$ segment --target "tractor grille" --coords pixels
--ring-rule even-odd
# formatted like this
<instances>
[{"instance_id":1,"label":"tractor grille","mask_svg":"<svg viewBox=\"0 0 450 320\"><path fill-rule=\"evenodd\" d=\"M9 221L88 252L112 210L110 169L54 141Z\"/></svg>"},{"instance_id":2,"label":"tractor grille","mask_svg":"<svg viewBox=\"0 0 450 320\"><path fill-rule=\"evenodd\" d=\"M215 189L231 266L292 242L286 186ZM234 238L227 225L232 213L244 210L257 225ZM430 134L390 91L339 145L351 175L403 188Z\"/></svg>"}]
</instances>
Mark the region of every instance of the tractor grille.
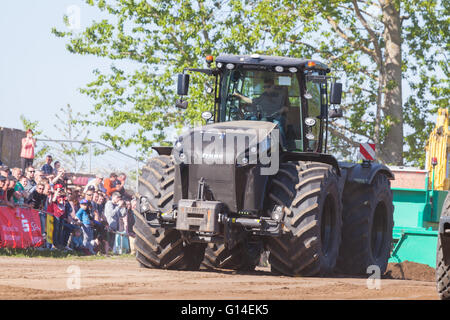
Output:
<instances>
[{"instance_id":1,"label":"tractor grille","mask_svg":"<svg viewBox=\"0 0 450 320\"><path fill-rule=\"evenodd\" d=\"M198 182L203 176L207 189L205 192L206 199L220 201L226 205L231 211L236 212L238 207L236 196L236 169L234 165L189 165L188 192L188 199L196 199L198 191Z\"/></svg>"}]
</instances>

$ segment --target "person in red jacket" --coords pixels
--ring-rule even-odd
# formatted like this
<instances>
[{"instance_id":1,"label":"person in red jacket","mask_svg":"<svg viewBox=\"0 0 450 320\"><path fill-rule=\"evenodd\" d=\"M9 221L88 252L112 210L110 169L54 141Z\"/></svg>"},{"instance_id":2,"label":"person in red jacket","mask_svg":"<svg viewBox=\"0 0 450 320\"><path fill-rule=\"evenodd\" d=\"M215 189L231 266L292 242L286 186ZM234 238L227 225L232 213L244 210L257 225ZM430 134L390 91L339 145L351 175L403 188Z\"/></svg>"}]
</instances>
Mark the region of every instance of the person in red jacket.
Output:
<instances>
[{"instance_id":1,"label":"person in red jacket","mask_svg":"<svg viewBox=\"0 0 450 320\"><path fill-rule=\"evenodd\" d=\"M33 132L30 128L26 132L26 137L22 139L21 150L20 158L21 157L22 172L25 172L25 169L32 165L34 160L35 155L34 152L36 144L36 139L33 138Z\"/></svg>"},{"instance_id":2,"label":"person in red jacket","mask_svg":"<svg viewBox=\"0 0 450 320\"><path fill-rule=\"evenodd\" d=\"M47 212L51 213L55 217L54 222L53 244L56 248L71 250L67 246L67 244L70 234L75 227L70 223L72 220L70 213L72 209L68 201L67 200L65 192L63 188L57 188L47 208Z\"/></svg>"}]
</instances>

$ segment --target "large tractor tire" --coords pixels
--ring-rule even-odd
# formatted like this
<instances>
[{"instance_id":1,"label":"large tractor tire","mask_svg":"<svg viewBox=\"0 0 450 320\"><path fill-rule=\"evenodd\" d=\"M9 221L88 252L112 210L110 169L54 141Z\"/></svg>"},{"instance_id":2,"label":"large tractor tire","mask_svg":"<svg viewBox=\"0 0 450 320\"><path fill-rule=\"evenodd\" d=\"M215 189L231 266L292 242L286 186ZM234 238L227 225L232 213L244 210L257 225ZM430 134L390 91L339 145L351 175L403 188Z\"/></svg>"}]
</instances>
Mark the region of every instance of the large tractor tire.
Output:
<instances>
[{"instance_id":1,"label":"large tractor tire","mask_svg":"<svg viewBox=\"0 0 450 320\"><path fill-rule=\"evenodd\" d=\"M338 184L338 178L335 171L331 166L322 163L301 161L281 164L278 172L271 180L269 187L269 197L268 210L271 211L276 206L284 207L285 216L284 221L284 229L286 233L279 237L269 237L266 242L266 247L270 253L269 262L273 273L294 276L322 276L332 274L336 263L341 240L342 210L341 196Z\"/></svg>"},{"instance_id":2,"label":"large tractor tire","mask_svg":"<svg viewBox=\"0 0 450 320\"><path fill-rule=\"evenodd\" d=\"M224 243L209 243L205 251L205 256L202 264L205 268L210 269L218 268L223 269L228 269L244 271L253 271L259 262L263 247L258 243L251 243L247 241L242 241L229 250Z\"/></svg>"},{"instance_id":3,"label":"large tractor tire","mask_svg":"<svg viewBox=\"0 0 450 320\"><path fill-rule=\"evenodd\" d=\"M135 220L134 231L136 234L136 257L141 266L152 268L172 269L181 270L198 270L203 259L206 244L196 243L187 243L183 240L180 232L176 229L154 228L149 226L145 217L140 213L135 211ZM159 156L151 159L143 169L143 173L139 179L139 195L148 197L152 210L158 209L162 212L170 212L172 208L174 188L174 163L171 157L167 156Z\"/></svg>"},{"instance_id":4,"label":"large tractor tire","mask_svg":"<svg viewBox=\"0 0 450 320\"><path fill-rule=\"evenodd\" d=\"M393 197L388 178L383 174L377 174L370 185L358 183L350 183L345 186L343 198L343 233L340 253L337 266L337 270L342 273L353 275L366 275L368 266L378 266L380 270L380 274L384 274L386 270L392 246L393 212L394 208L392 203Z\"/></svg>"},{"instance_id":5,"label":"large tractor tire","mask_svg":"<svg viewBox=\"0 0 450 320\"><path fill-rule=\"evenodd\" d=\"M450 300L450 266L444 263L442 245L441 246L440 236L438 236L437 250L436 261L436 279L437 289L439 296L441 300ZM441 211L441 216L450 216L450 192L446 198Z\"/></svg>"}]
</instances>

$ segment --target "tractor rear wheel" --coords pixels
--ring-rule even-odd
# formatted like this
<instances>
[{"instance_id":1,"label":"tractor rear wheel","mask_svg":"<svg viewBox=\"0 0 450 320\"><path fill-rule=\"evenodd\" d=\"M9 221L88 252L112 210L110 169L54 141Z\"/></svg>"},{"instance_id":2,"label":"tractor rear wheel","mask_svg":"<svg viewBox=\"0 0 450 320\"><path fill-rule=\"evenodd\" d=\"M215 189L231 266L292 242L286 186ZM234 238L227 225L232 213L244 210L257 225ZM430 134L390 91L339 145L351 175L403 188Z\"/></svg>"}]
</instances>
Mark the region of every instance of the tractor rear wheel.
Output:
<instances>
[{"instance_id":1,"label":"tractor rear wheel","mask_svg":"<svg viewBox=\"0 0 450 320\"><path fill-rule=\"evenodd\" d=\"M266 246L270 253L269 262L273 273L294 276L304 276L327 275L333 272L336 262L341 239L342 209L341 197L338 184L338 177L332 166L323 163L298 161L281 164L278 172L272 179L269 186L269 201L267 209L271 212L277 206L282 206L285 213L284 224L285 233L279 237L271 237L267 239Z\"/></svg>"},{"instance_id":2,"label":"tractor rear wheel","mask_svg":"<svg viewBox=\"0 0 450 320\"><path fill-rule=\"evenodd\" d=\"M345 186L343 198L343 233L341 247L337 267L340 273L355 275L360 275L367 274L367 268L370 266L377 266L380 270L380 274L384 274L386 270L391 249L392 241L393 219L393 197L388 178L383 174L377 174L370 185L358 183L350 183Z\"/></svg>"},{"instance_id":3,"label":"tractor rear wheel","mask_svg":"<svg viewBox=\"0 0 450 320\"><path fill-rule=\"evenodd\" d=\"M198 270L203 259L206 244L197 243L186 243L183 239L181 234L177 229L163 228L155 228L148 225L146 216L136 211L135 212L135 220L134 231L136 234L136 258L140 265L150 268L175 269L178 270ZM145 196L149 201L152 211L158 210L162 212L170 212L172 208L174 188L174 163L171 157L162 155L151 159L143 169L143 173L139 178L139 192L140 196Z\"/></svg>"},{"instance_id":4,"label":"tractor rear wheel","mask_svg":"<svg viewBox=\"0 0 450 320\"><path fill-rule=\"evenodd\" d=\"M445 264L443 257L443 252L439 234L438 236L437 250L436 263L436 279L437 289L439 296L441 300L450 300L450 266ZM441 211L441 216L450 216L450 192L446 198Z\"/></svg>"},{"instance_id":5,"label":"tractor rear wheel","mask_svg":"<svg viewBox=\"0 0 450 320\"><path fill-rule=\"evenodd\" d=\"M216 268L237 270L246 271L253 271L259 262L262 251L262 245L255 243L251 243L245 240L239 243L229 250L224 243L209 243L205 251L205 256L202 264L205 268L212 269Z\"/></svg>"}]
</instances>

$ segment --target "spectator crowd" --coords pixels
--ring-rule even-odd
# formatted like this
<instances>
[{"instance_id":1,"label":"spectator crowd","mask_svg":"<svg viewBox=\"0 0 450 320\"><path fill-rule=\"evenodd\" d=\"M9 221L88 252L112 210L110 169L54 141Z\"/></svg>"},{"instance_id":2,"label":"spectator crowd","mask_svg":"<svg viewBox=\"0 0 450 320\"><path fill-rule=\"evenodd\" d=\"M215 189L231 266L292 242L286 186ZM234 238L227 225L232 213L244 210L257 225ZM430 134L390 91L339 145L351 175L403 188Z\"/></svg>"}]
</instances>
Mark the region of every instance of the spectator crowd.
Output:
<instances>
[{"instance_id":1,"label":"spectator crowd","mask_svg":"<svg viewBox=\"0 0 450 320\"><path fill-rule=\"evenodd\" d=\"M50 249L75 250L83 254L112 254L116 234L134 236L132 229L134 218L132 211L135 207L136 201L125 189L125 184L127 177L125 173L112 173L106 178L98 174L83 187L74 185L59 161L53 162L52 155L47 155L45 164L39 169L34 167L32 159L22 161L23 168L9 168L5 165L0 166L0 202L10 207L28 207L38 210L40 217L42 234L46 240L47 214L53 216L53 224L52 243L46 243L45 246ZM22 141L24 150L24 144L33 146L33 142ZM31 152L22 154L30 157ZM30 134L26 139L32 139Z\"/></svg>"}]
</instances>

